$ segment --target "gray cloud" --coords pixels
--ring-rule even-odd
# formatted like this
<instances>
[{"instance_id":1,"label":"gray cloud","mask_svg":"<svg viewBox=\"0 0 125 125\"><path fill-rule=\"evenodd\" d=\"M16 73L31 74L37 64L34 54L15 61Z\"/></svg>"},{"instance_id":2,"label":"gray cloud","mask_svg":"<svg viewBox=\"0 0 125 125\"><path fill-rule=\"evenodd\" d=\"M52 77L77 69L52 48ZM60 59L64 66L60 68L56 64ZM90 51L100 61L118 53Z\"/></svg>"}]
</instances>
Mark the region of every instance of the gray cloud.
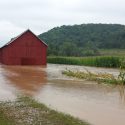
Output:
<instances>
[{"instance_id":1,"label":"gray cloud","mask_svg":"<svg viewBox=\"0 0 125 125\"><path fill-rule=\"evenodd\" d=\"M31 28L30 29L37 34L44 32L56 26L67 25L71 24L92 23L116 23L125 24L125 17L124 15L125 11L124 4L125 6L125 1L123 0L19 0L21 1L13 0L3 0L5 1L0 1L0 33L1 31L0 37L0 41L4 41L0 43L0 45L4 44L7 41L12 37L17 35L27 28Z\"/></svg>"}]
</instances>

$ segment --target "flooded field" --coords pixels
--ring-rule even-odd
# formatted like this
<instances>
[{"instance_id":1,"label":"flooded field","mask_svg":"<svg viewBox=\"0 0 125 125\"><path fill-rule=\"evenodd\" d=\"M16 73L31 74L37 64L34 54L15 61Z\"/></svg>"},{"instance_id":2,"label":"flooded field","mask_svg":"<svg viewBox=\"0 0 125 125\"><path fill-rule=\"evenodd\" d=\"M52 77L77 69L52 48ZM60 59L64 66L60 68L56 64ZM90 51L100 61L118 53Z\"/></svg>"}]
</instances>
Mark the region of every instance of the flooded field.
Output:
<instances>
[{"instance_id":1,"label":"flooded field","mask_svg":"<svg viewBox=\"0 0 125 125\"><path fill-rule=\"evenodd\" d=\"M40 102L44 103L50 107L59 111L67 113L79 118L87 121L93 125L125 125L125 88L122 86L117 86L98 84L95 82L80 80L74 78L70 78L61 74L61 71L66 69L79 70L88 70L92 72L106 72L111 73L117 76L119 72L117 69L94 68L89 67L73 66L48 64L48 66L47 67L31 66L1 66L0 69L0 100L6 100L10 99L11 100L15 99L17 95L22 93L25 94L32 96Z\"/></svg>"}]
</instances>

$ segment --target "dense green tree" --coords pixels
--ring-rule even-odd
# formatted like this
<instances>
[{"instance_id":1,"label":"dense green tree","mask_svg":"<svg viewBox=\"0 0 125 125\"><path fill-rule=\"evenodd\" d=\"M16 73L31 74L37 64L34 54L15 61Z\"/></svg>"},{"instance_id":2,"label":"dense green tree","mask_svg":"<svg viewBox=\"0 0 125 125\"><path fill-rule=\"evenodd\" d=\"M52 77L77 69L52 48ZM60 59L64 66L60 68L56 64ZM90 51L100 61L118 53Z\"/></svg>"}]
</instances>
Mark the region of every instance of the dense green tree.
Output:
<instances>
[{"instance_id":1,"label":"dense green tree","mask_svg":"<svg viewBox=\"0 0 125 125\"><path fill-rule=\"evenodd\" d=\"M77 53L78 49L77 51L77 47L74 43L68 42L64 42L60 47L60 55L74 56L77 56L78 51Z\"/></svg>"}]
</instances>

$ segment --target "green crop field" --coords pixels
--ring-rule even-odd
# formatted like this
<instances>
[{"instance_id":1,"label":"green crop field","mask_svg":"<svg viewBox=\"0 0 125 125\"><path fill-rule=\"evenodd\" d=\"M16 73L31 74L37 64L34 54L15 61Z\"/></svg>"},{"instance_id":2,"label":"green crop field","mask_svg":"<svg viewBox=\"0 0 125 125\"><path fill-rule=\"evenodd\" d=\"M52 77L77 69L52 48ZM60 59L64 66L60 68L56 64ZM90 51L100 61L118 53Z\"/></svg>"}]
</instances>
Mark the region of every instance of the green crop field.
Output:
<instances>
[{"instance_id":1,"label":"green crop field","mask_svg":"<svg viewBox=\"0 0 125 125\"><path fill-rule=\"evenodd\" d=\"M120 60L124 59L122 58L124 57L114 56L104 56L88 57L65 57L55 56L51 57L51 56L47 58L48 63L58 64L62 64L77 65L92 66L101 67L105 67L116 68L120 66Z\"/></svg>"}]
</instances>

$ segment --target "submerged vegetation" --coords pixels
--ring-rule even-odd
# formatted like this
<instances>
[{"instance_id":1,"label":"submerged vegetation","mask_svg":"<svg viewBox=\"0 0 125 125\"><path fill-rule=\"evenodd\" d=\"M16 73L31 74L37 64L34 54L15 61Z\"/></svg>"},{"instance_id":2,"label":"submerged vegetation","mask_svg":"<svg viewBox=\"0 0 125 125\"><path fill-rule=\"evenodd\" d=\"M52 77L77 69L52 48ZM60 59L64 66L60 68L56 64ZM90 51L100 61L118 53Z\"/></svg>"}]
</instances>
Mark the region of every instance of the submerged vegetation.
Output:
<instances>
[{"instance_id":1,"label":"submerged vegetation","mask_svg":"<svg viewBox=\"0 0 125 125\"><path fill-rule=\"evenodd\" d=\"M62 72L62 74L66 74L65 75L74 77L87 80L97 81L99 84L100 82L107 83L118 84L125 85L125 59L121 59L120 62L120 71L118 76L114 76L113 74L105 73L93 73L87 70L85 72L83 71L75 71L67 70L66 68L66 70Z\"/></svg>"},{"instance_id":2,"label":"submerged vegetation","mask_svg":"<svg viewBox=\"0 0 125 125\"><path fill-rule=\"evenodd\" d=\"M87 80L92 81L97 81L99 83L103 83L101 82L105 83L109 83L116 84L120 83L120 80L119 80L112 75L113 74L103 73L93 73L87 70L85 71L87 72L81 71L83 72L79 71L76 71L66 70L62 72L62 74L66 74L65 75L74 77Z\"/></svg>"},{"instance_id":3,"label":"submerged vegetation","mask_svg":"<svg viewBox=\"0 0 125 125\"><path fill-rule=\"evenodd\" d=\"M37 102L31 98L27 97L19 97L16 101L12 102L11 101L7 102L1 102L0 105L0 125L34 125L89 125L89 124L80 120L76 118L71 117L70 115L66 115L50 109L48 108L44 105Z\"/></svg>"},{"instance_id":4,"label":"submerged vegetation","mask_svg":"<svg viewBox=\"0 0 125 125\"><path fill-rule=\"evenodd\" d=\"M120 62L122 59L122 57L109 56L93 57L59 57L53 56L55 57L48 57L47 60L48 58L48 63L61 64L77 65L91 66L102 67L108 67L115 68L120 67Z\"/></svg>"}]
</instances>

